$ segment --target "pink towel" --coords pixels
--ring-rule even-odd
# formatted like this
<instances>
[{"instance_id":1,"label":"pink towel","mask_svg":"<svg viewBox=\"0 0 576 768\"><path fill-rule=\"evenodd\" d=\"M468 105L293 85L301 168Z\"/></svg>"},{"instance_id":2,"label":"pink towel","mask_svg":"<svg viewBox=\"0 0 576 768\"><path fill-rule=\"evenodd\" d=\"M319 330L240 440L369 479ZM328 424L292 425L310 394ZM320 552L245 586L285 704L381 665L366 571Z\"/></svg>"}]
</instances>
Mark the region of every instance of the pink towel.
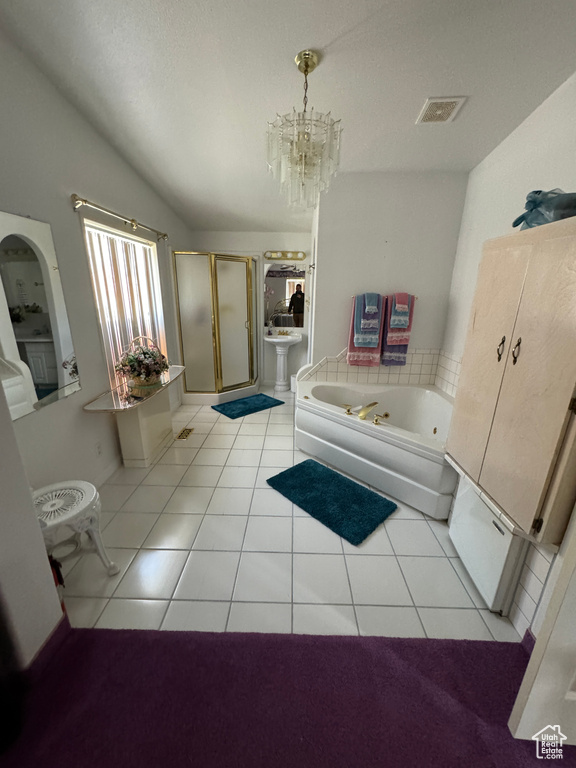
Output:
<instances>
[{"instance_id":1,"label":"pink towel","mask_svg":"<svg viewBox=\"0 0 576 768\"><path fill-rule=\"evenodd\" d=\"M409 294L405 293L396 293L395 296L396 309L400 312L408 312L409 308Z\"/></svg>"},{"instance_id":2,"label":"pink towel","mask_svg":"<svg viewBox=\"0 0 576 768\"><path fill-rule=\"evenodd\" d=\"M407 328L390 328L390 319L393 301L393 295L387 296L387 307L388 329L386 339L386 343L388 346L395 345L408 345L410 341L410 337L415 300L413 295L410 302L409 322Z\"/></svg>"},{"instance_id":3,"label":"pink towel","mask_svg":"<svg viewBox=\"0 0 576 768\"><path fill-rule=\"evenodd\" d=\"M374 348L354 346L354 328L355 308L356 298L353 298L352 307L348 347L347 358L347 365L368 366L375 367L380 365L380 361L383 323L380 324L379 337L378 346ZM359 301L364 300L361 294L358 298Z\"/></svg>"}]
</instances>

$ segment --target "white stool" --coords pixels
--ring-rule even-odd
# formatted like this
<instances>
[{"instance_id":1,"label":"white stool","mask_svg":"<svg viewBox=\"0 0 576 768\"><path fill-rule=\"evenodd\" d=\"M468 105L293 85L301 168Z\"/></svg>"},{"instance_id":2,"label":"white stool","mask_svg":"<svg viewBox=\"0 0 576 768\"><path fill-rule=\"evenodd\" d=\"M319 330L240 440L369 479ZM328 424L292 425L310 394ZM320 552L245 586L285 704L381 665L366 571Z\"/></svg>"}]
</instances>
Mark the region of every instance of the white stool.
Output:
<instances>
[{"instance_id":1,"label":"white stool","mask_svg":"<svg viewBox=\"0 0 576 768\"><path fill-rule=\"evenodd\" d=\"M33 492L33 499L37 516L41 526L47 551L50 555L56 547L73 544L75 548L62 559L70 557L81 547L81 533L86 532L93 544L109 575L116 575L120 569L108 557L100 535L99 518L101 507L100 497L95 487L88 482L75 480L48 485ZM72 537L64 541L57 541L57 534L61 526L67 526L74 532Z\"/></svg>"}]
</instances>

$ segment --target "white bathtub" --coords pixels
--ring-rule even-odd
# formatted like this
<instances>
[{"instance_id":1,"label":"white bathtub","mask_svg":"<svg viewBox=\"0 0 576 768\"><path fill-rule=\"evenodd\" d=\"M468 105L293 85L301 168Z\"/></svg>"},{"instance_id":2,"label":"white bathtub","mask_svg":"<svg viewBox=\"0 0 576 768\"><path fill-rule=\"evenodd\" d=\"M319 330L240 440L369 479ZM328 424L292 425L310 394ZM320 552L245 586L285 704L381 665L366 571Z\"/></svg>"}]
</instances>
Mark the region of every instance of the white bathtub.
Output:
<instances>
[{"instance_id":1,"label":"white bathtub","mask_svg":"<svg viewBox=\"0 0 576 768\"><path fill-rule=\"evenodd\" d=\"M457 482L457 473L444 459L444 445L448 431L452 409L451 398L432 386L415 386L375 385L298 381L295 421L295 438L297 447L358 479L436 519L447 519ZM379 404L363 421L357 417L358 408L375 401ZM379 425L373 424L374 414L390 413ZM352 404L353 415L346 415L343 403Z\"/></svg>"}]
</instances>

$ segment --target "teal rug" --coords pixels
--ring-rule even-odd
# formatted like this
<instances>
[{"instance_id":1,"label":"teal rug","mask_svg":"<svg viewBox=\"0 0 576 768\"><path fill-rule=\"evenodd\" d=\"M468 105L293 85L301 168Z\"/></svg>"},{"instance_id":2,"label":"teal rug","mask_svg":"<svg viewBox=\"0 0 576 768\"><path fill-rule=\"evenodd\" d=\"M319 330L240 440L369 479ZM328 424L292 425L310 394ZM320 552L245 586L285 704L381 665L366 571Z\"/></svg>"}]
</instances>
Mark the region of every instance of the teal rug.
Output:
<instances>
[{"instance_id":1,"label":"teal rug","mask_svg":"<svg viewBox=\"0 0 576 768\"><path fill-rule=\"evenodd\" d=\"M268 479L266 483L353 545L358 545L368 537L378 526L392 514L397 507L395 503L313 460L306 460Z\"/></svg>"},{"instance_id":2,"label":"teal rug","mask_svg":"<svg viewBox=\"0 0 576 768\"><path fill-rule=\"evenodd\" d=\"M212 406L213 409L231 419L235 419L284 404L284 401L279 400L263 394L258 394L225 403L220 405Z\"/></svg>"}]
</instances>

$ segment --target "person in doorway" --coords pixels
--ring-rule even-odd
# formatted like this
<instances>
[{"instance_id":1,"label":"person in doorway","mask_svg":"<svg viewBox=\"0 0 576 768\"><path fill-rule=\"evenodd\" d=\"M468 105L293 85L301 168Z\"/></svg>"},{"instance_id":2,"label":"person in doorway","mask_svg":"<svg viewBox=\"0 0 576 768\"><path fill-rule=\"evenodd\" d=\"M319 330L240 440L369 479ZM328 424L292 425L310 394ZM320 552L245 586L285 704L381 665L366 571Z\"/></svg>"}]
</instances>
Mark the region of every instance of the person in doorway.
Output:
<instances>
[{"instance_id":1,"label":"person in doorway","mask_svg":"<svg viewBox=\"0 0 576 768\"><path fill-rule=\"evenodd\" d=\"M301 284L297 284L295 293L291 297L288 309L288 313L292 313L294 327L303 327L304 305L305 296L302 290Z\"/></svg>"}]
</instances>

